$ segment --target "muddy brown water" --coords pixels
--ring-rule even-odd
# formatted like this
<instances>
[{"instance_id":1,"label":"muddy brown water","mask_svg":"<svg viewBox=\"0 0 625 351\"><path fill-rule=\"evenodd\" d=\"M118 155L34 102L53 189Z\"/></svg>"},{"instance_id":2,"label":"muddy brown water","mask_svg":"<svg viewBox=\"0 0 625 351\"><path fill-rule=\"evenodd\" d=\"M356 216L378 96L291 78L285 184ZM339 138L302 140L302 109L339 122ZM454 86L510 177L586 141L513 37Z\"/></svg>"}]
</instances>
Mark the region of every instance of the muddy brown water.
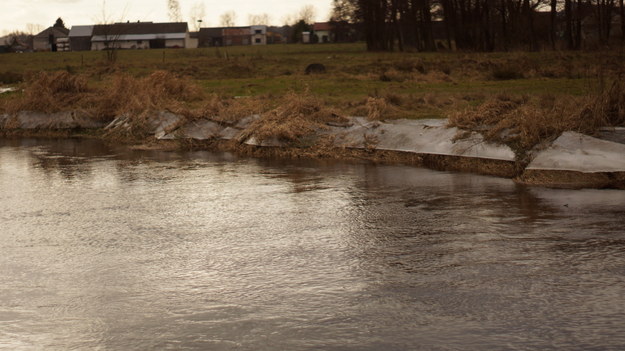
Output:
<instances>
[{"instance_id":1,"label":"muddy brown water","mask_svg":"<svg viewBox=\"0 0 625 351\"><path fill-rule=\"evenodd\" d=\"M434 171L412 167L352 163L239 158L233 155L207 152L142 152L110 147L93 140L50 140L22 139L0 141L0 349L20 350L43 349L135 350L164 349L232 350L549 350L623 350L625 346L625 190L553 190L523 187L505 179Z\"/></svg>"}]
</instances>

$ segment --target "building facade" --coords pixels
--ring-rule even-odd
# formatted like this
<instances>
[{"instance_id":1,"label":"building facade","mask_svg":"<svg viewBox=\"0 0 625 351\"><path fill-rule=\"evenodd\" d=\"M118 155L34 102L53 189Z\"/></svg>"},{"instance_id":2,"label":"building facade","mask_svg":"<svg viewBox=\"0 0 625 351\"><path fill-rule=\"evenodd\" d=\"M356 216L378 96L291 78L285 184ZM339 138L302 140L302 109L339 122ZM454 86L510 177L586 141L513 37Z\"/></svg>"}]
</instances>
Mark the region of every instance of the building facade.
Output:
<instances>
[{"instance_id":1,"label":"building facade","mask_svg":"<svg viewBox=\"0 0 625 351\"><path fill-rule=\"evenodd\" d=\"M34 36L33 43L33 51L57 51L58 44L57 43L58 39L63 38L67 38L69 33L68 29L61 27L50 27L45 30L41 32Z\"/></svg>"},{"instance_id":2,"label":"building facade","mask_svg":"<svg viewBox=\"0 0 625 351\"><path fill-rule=\"evenodd\" d=\"M192 46L187 23L185 22L162 23L142 22L135 23L117 23L109 25L96 25L93 29L93 34L91 38L91 50L120 49L147 49L170 48L187 48Z\"/></svg>"}]
</instances>

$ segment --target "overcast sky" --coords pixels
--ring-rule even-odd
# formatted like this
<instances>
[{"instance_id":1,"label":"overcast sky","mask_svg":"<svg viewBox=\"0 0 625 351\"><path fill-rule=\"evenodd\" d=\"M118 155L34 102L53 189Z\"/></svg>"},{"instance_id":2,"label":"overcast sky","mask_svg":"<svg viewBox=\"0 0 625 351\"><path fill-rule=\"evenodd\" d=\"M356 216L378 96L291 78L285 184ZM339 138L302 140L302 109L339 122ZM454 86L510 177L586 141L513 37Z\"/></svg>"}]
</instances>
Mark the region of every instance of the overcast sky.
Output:
<instances>
[{"instance_id":1,"label":"overcast sky","mask_svg":"<svg viewBox=\"0 0 625 351\"><path fill-rule=\"evenodd\" d=\"M103 0L2 0L0 7L0 35L12 30L26 30L29 23L40 25L45 28L52 26L57 18L61 17L69 29L73 25L82 25L102 22L103 14ZM298 13L301 8L307 5L315 6L317 21L324 21L328 19L331 7L332 0L183 0L179 0L183 21L189 21L191 10L195 4L203 3L206 10L203 26L219 26L219 16L228 11L233 11L237 14L236 25L248 25L248 14L269 14L272 24L282 25L286 16ZM159 22L168 21L167 0L106 0L106 17L115 21L150 21ZM194 27L189 22L190 28Z\"/></svg>"}]
</instances>

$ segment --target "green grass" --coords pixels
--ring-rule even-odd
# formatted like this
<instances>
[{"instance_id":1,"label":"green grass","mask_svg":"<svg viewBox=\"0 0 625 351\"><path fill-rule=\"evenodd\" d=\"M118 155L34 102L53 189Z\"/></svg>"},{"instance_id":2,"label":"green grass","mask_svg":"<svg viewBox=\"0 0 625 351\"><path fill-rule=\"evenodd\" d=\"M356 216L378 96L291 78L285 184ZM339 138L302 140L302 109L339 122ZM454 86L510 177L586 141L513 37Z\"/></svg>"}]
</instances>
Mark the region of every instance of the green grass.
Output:
<instances>
[{"instance_id":1,"label":"green grass","mask_svg":"<svg viewBox=\"0 0 625 351\"><path fill-rule=\"evenodd\" d=\"M614 51L596 53L574 52L512 53L367 53L364 44L326 44L320 45L278 45L219 48L119 51L116 65L112 68L105 65L103 52L31 53L0 55L0 85L4 72L26 76L34 72L63 70L86 75L91 85L105 84L107 75L121 71L141 78L157 70L164 70L192 79L207 92L226 97L239 96L257 96L272 99L290 92L309 92L349 114L362 114L365 99L370 96L383 97L398 101L391 117L419 118L424 117L444 117L455 110L478 105L490 97L500 94L529 95L581 96L593 90L598 72L619 67L624 62L622 53ZM327 74L306 76L303 72L309 63L323 63L328 69ZM517 79L497 80L505 77L497 72L509 72Z\"/></svg>"}]
</instances>

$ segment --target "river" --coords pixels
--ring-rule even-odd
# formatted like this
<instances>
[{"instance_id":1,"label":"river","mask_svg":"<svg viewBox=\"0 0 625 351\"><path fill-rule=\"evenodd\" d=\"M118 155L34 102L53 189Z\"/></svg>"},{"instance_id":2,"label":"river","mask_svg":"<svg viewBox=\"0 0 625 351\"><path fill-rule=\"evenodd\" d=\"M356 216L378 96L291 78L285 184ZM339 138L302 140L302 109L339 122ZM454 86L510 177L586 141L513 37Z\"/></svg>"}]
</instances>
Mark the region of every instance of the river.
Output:
<instances>
[{"instance_id":1,"label":"river","mask_svg":"<svg viewBox=\"0 0 625 351\"><path fill-rule=\"evenodd\" d=\"M555 190L525 187L505 179L398 166L354 162L306 161L241 158L228 153L135 151L86 139L49 140L17 139L0 141L0 350L96 350L502 350L623 350L625 341L625 190Z\"/></svg>"}]
</instances>

